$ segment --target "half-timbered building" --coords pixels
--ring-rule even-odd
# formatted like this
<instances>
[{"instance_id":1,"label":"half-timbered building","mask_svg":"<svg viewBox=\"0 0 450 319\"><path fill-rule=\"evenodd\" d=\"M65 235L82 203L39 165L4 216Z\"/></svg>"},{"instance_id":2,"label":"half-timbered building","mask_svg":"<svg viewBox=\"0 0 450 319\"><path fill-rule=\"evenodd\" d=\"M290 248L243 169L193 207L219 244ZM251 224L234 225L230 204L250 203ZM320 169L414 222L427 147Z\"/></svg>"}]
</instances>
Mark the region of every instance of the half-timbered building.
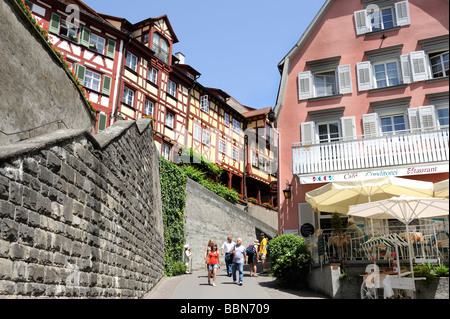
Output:
<instances>
[{"instance_id":1,"label":"half-timbered building","mask_svg":"<svg viewBox=\"0 0 450 319\"><path fill-rule=\"evenodd\" d=\"M200 73L185 62L183 53L174 53L174 45L179 41L167 16L146 19L137 23L132 23L124 18L99 13L79 0L27 0L26 2L41 25L48 29L53 44L66 58L72 71L76 74L86 90L87 96L97 111L97 131L101 131L119 119L138 119L145 116L150 116L154 119L155 141L163 157L175 161L179 150L185 147L190 148L208 160L221 166L225 172L222 177L222 183L244 195L244 132L249 120L229 104L230 95L219 89L207 88L199 83Z\"/></svg>"}]
</instances>

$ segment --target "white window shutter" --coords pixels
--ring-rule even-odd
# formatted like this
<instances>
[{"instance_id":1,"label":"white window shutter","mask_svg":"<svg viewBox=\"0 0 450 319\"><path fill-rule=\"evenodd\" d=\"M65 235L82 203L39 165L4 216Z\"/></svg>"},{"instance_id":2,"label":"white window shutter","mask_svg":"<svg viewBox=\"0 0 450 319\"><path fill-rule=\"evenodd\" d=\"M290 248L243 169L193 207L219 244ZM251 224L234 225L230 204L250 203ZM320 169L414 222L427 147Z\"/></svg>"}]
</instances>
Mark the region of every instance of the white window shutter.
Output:
<instances>
[{"instance_id":1,"label":"white window shutter","mask_svg":"<svg viewBox=\"0 0 450 319\"><path fill-rule=\"evenodd\" d=\"M397 26L402 26L409 25L410 23L409 5L408 1L403 1L395 3L396 21Z\"/></svg>"},{"instance_id":2,"label":"white window shutter","mask_svg":"<svg viewBox=\"0 0 450 319\"><path fill-rule=\"evenodd\" d=\"M351 71L351 67L349 63L348 65L338 66L338 72L339 86L340 94L343 94L352 93L352 84Z\"/></svg>"},{"instance_id":3,"label":"white window shutter","mask_svg":"<svg viewBox=\"0 0 450 319\"><path fill-rule=\"evenodd\" d=\"M360 10L362 11L358 11L354 12L355 23L356 31L357 35L359 35L371 32L371 25L369 19L368 21L368 16L366 10Z\"/></svg>"},{"instance_id":4,"label":"white window shutter","mask_svg":"<svg viewBox=\"0 0 450 319\"><path fill-rule=\"evenodd\" d=\"M402 75L403 79L403 83L408 84L412 82L412 74L411 67L410 56L408 55L402 55L400 56Z\"/></svg>"},{"instance_id":5,"label":"white window shutter","mask_svg":"<svg viewBox=\"0 0 450 319\"><path fill-rule=\"evenodd\" d=\"M437 126L436 123L435 106L433 105L428 105L430 106L425 106L419 107L419 111L420 125L422 130L433 130Z\"/></svg>"},{"instance_id":6,"label":"white window shutter","mask_svg":"<svg viewBox=\"0 0 450 319\"><path fill-rule=\"evenodd\" d=\"M410 132L412 133L420 131L420 127L421 127L420 123L419 114L419 108L410 108L408 109L408 113Z\"/></svg>"},{"instance_id":7,"label":"white window shutter","mask_svg":"<svg viewBox=\"0 0 450 319\"><path fill-rule=\"evenodd\" d=\"M352 140L356 139L356 131L355 118L356 117L353 116L349 117L343 117L341 118L342 136L344 141Z\"/></svg>"},{"instance_id":8,"label":"white window shutter","mask_svg":"<svg viewBox=\"0 0 450 319\"><path fill-rule=\"evenodd\" d=\"M315 122L303 122L305 123L301 123L301 131L302 145L310 145L314 144L315 140Z\"/></svg>"},{"instance_id":9,"label":"white window shutter","mask_svg":"<svg viewBox=\"0 0 450 319\"><path fill-rule=\"evenodd\" d=\"M358 91L363 91L372 89L372 66L370 62L359 62L361 63L357 63L358 86Z\"/></svg>"},{"instance_id":10,"label":"white window shutter","mask_svg":"<svg viewBox=\"0 0 450 319\"><path fill-rule=\"evenodd\" d=\"M302 72L298 74L299 96L299 100L308 99L312 97L312 73L309 71L305 72Z\"/></svg>"},{"instance_id":11,"label":"white window shutter","mask_svg":"<svg viewBox=\"0 0 450 319\"><path fill-rule=\"evenodd\" d=\"M428 78L427 64L428 66L427 60L427 56L425 52L423 51L415 51L417 52L412 52L411 51L410 56L412 75L412 79L414 82L427 80L429 77Z\"/></svg>"},{"instance_id":12,"label":"white window shutter","mask_svg":"<svg viewBox=\"0 0 450 319\"><path fill-rule=\"evenodd\" d=\"M369 114L364 114L362 118L363 120L363 125L365 138L368 138L375 137L379 136L380 129L379 122L379 118L377 113L371 113Z\"/></svg>"}]
</instances>

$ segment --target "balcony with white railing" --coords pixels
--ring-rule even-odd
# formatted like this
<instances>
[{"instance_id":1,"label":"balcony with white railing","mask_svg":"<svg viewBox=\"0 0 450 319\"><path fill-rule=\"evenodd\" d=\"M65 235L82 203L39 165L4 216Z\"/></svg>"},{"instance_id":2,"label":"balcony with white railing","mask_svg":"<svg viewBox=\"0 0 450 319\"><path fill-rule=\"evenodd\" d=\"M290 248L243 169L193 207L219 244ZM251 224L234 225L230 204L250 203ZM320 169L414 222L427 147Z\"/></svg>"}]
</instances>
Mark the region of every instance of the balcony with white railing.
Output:
<instances>
[{"instance_id":1,"label":"balcony with white railing","mask_svg":"<svg viewBox=\"0 0 450 319\"><path fill-rule=\"evenodd\" d=\"M342 140L334 142L309 145L304 145L294 144L293 149L293 173L296 175L304 175L316 173L321 173L351 171L406 165L413 165L430 163L449 162L449 127L427 131L415 132L405 132L402 134L392 135L388 135L372 138L359 137L352 140Z\"/></svg>"}]
</instances>

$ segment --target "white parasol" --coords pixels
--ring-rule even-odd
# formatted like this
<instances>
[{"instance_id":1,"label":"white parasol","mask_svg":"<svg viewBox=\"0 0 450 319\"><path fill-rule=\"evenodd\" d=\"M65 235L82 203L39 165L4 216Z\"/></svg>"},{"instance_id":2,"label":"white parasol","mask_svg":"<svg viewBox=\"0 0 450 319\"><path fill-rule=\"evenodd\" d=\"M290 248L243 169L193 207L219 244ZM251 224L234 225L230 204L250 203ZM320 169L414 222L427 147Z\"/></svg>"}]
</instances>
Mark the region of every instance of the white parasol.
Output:
<instances>
[{"instance_id":1,"label":"white parasol","mask_svg":"<svg viewBox=\"0 0 450 319\"><path fill-rule=\"evenodd\" d=\"M434 192L433 183L414 180L396 177L379 177L377 178L364 179L345 182L332 182L312 191L306 193L305 198L306 202L310 203L314 209L324 212L347 214L349 206L378 201L401 195L424 197L432 197Z\"/></svg>"}]
</instances>

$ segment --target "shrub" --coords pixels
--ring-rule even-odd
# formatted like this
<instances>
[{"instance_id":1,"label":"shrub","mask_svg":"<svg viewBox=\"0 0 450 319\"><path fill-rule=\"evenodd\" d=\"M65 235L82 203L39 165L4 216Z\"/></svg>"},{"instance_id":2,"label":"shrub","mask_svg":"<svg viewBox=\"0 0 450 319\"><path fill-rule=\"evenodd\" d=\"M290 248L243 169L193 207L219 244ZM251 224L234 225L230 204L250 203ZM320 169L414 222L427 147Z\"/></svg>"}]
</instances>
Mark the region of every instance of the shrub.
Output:
<instances>
[{"instance_id":1,"label":"shrub","mask_svg":"<svg viewBox=\"0 0 450 319\"><path fill-rule=\"evenodd\" d=\"M207 171L203 170L200 166L196 166L185 164L180 166L179 166L186 176L191 179L213 192L219 196L234 204L239 201L239 195L235 190L229 189L225 186L218 182L212 180L207 177L212 175L212 171L218 171L209 169Z\"/></svg>"},{"instance_id":2,"label":"shrub","mask_svg":"<svg viewBox=\"0 0 450 319\"><path fill-rule=\"evenodd\" d=\"M312 259L303 237L287 234L289 235L281 235L271 240L269 244L270 248L270 257L271 261L272 275L285 284L295 285L299 283L305 282L312 262Z\"/></svg>"},{"instance_id":3,"label":"shrub","mask_svg":"<svg viewBox=\"0 0 450 319\"><path fill-rule=\"evenodd\" d=\"M172 274L173 276L177 276L182 275L186 273L187 265L183 263L178 261L172 264Z\"/></svg>"}]
</instances>

